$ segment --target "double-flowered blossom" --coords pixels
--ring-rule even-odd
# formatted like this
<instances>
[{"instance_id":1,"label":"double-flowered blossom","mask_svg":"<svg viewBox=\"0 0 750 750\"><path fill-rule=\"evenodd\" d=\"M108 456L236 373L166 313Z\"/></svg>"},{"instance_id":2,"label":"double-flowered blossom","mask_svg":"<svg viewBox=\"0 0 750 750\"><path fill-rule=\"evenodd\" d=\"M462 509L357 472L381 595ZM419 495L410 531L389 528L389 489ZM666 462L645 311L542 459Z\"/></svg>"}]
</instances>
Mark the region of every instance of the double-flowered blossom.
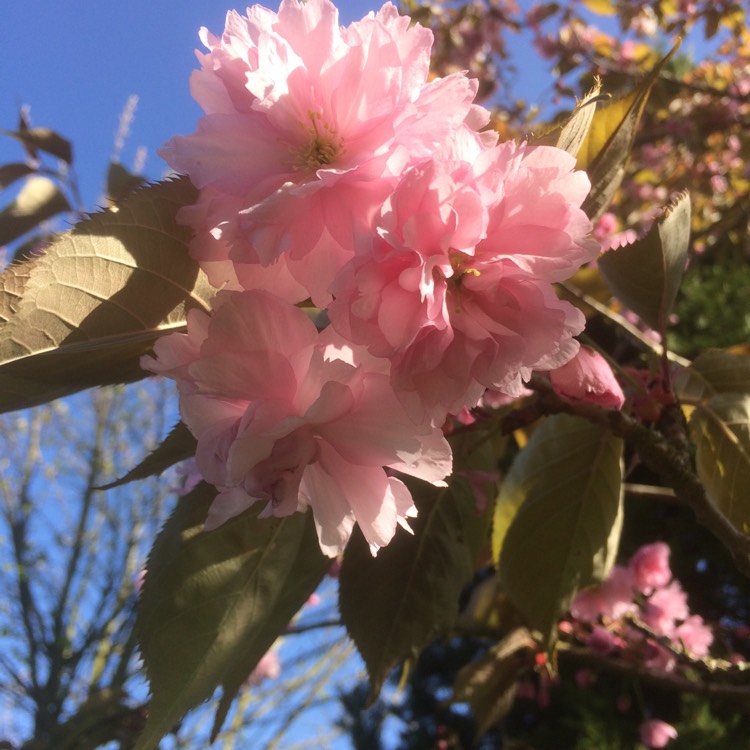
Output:
<instances>
[{"instance_id":1,"label":"double-flowered blossom","mask_svg":"<svg viewBox=\"0 0 750 750\"><path fill-rule=\"evenodd\" d=\"M553 370L568 361L579 349L572 337L582 331L585 321L578 309L556 297L551 283L568 277L584 262L593 259L599 246L587 236L591 226L580 206L590 187L586 174L574 170L575 159L561 149L506 143L488 148L461 129L458 138L438 151L433 159L408 171L383 208L371 254L354 257L333 284L334 300L329 311L332 323L342 335L366 346L375 355L392 359L394 387L401 393L413 393L432 414L474 406L487 388L518 396L533 370Z\"/></svg>"},{"instance_id":2,"label":"double-flowered blossom","mask_svg":"<svg viewBox=\"0 0 750 750\"><path fill-rule=\"evenodd\" d=\"M210 52L198 55L203 69L194 73L191 84L192 94L206 112L193 135L173 137L160 152L174 170L187 173L202 193L203 226L194 210L185 211L184 219L198 230L192 251L197 259L269 265L287 253L292 272L319 305L326 299L327 269L344 264L360 236L370 233L372 219L407 164L426 157L471 113L476 84L460 73L428 83L431 31L411 24L391 3L347 27L339 27L337 10L329 0L283 0L277 14L256 4L243 16L230 11L221 38L203 29L200 38ZM216 244L215 238L228 237L228 244Z\"/></svg>"},{"instance_id":3,"label":"double-flowered blossom","mask_svg":"<svg viewBox=\"0 0 750 750\"><path fill-rule=\"evenodd\" d=\"M556 296L553 287L595 256L599 245L590 238L591 224L580 207L590 186L571 155L552 147L502 142L488 127L490 113L473 103L477 84L459 72L442 79L429 79L432 33L399 14L392 3L343 28L331 0L282 0L277 13L255 4L245 16L230 11L221 37L202 29L201 69L193 74L191 91L206 113L193 135L173 137L160 151L173 169L187 174L200 192L196 204L182 208L177 219L194 230L190 251L219 292L211 316L195 311L188 316L188 332L161 339L143 366L179 382L181 416L198 441L197 466L202 476L219 490L206 524L209 529L261 501L264 515L282 516L311 507L324 553L338 555L358 523L374 554L416 510L409 490L395 474L401 472L440 485L451 471L451 451L440 429L447 416L476 406L486 390L517 398L533 371L557 369L575 356L584 319L579 311ZM332 325L319 332L297 305L308 300L326 312Z\"/></svg>"},{"instance_id":4,"label":"double-flowered blossom","mask_svg":"<svg viewBox=\"0 0 750 750\"><path fill-rule=\"evenodd\" d=\"M206 527L213 528L257 502L266 503L261 515L285 516L311 506L322 550L333 557L342 552L356 521L374 552L389 542L398 525L417 512L404 482L384 471L384 466L441 486L451 470L451 451L441 432L427 423L418 425L409 419L391 389L388 374L357 359L357 353L331 333L321 336L304 312L269 293L259 291L219 292L212 317L196 310L191 313L188 333L164 337L155 346L156 358L147 358L143 365L178 381L182 418L198 439L197 463L203 477L220 491L210 510Z\"/></svg>"}]
</instances>

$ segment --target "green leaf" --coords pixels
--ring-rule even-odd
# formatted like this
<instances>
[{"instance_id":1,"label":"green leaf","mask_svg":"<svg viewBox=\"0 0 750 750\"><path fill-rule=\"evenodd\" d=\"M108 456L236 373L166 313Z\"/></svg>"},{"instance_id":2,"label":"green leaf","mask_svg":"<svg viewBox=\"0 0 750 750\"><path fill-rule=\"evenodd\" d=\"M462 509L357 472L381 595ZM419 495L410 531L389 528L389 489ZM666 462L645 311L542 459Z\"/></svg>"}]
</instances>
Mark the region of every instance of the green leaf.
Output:
<instances>
[{"instance_id":1,"label":"green leaf","mask_svg":"<svg viewBox=\"0 0 750 750\"><path fill-rule=\"evenodd\" d=\"M345 625L366 664L371 684L370 701L377 697L388 674L399 662L416 655L430 641L450 631L457 619L459 594L473 574L475 556L469 541L481 536L480 528L486 529L487 517L476 513L474 497L466 483L456 483L445 489L437 489L429 485L409 483L420 515L412 524L414 536L399 528L393 540L373 557L363 536L357 527L345 551L340 577L340 612Z\"/></svg>"},{"instance_id":2,"label":"green leaf","mask_svg":"<svg viewBox=\"0 0 750 750\"><path fill-rule=\"evenodd\" d=\"M28 179L24 184L13 202L3 208L0 212L0 246L6 245L57 214L71 210L68 200L52 180L42 176L36 176Z\"/></svg>"},{"instance_id":3,"label":"green leaf","mask_svg":"<svg viewBox=\"0 0 750 750\"><path fill-rule=\"evenodd\" d=\"M191 230L176 223L175 214L180 207L194 201L197 193L186 178L157 184L138 191L114 209L95 214L47 248L43 255L31 261L13 265L0 274L0 315L7 318L0 326L0 412L32 406L92 386L136 380L146 376L139 366L140 357L164 334L184 330L187 310L194 306L208 311L214 291L188 252Z\"/></svg>"},{"instance_id":4,"label":"green leaf","mask_svg":"<svg viewBox=\"0 0 750 750\"><path fill-rule=\"evenodd\" d=\"M73 159L71 142L49 128L41 127L29 128L25 126L25 122L22 117L18 131L0 130L0 132L21 142L28 153L32 158L36 158L38 149L44 151L71 165Z\"/></svg>"},{"instance_id":5,"label":"green leaf","mask_svg":"<svg viewBox=\"0 0 750 750\"><path fill-rule=\"evenodd\" d=\"M0 166L0 190L4 189L17 180L35 173L35 169L25 163L10 163Z\"/></svg>"},{"instance_id":6,"label":"green leaf","mask_svg":"<svg viewBox=\"0 0 750 750\"><path fill-rule=\"evenodd\" d=\"M557 415L548 418L535 430L529 442L512 465L505 482L523 490L522 502L503 538L499 556L499 573L505 590L531 626L539 630L547 643L551 643L557 620L579 588L605 578L614 560L622 521L622 442L603 427L569 415Z\"/></svg>"},{"instance_id":7,"label":"green leaf","mask_svg":"<svg viewBox=\"0 0 750 750\"><path fill-rule=\"evenodd\" d=\"M476 721L478 736L483 736L488 730L508 713L512 707L520 673L528 668L526 652L535 645L527 628L516 628L479 659L463 667L456 676L451 703L466 703L470 705Z\"/></svg>"},{"instance_id":8,"label":"green leaf","mask_svg":"<svg viewBox=\"0 0 750 750\"><path fill-rule=\"evenodd\" d=\"M674 379L674 387L680 399L690 401L704 400L721 393L736 393L750 395L750 358L722 350L715 350L702 353L687 367L679 371Z\"/></svg>"},{"instance_id":9,"label":"green leaf","mask_svg":"<svg viewBox=\"0 0 750 750\"><path fill-rule=\"evenodd\" d=\"M135 467L122 477L97 489L106 490L127 484L131 482L160 474L175 464L195 455L197 441L184 423L178 422L173 428L161 444Z\"/></svg>"},{"instance_id":10,"label":"green leaf","mask_svg":"<svg viewBox=\"0 0 750 750\"><path fill-rule=\"evenodd\" d=\"M698 476L702 482L709 498L737 529L750 535L750 393L721 393L698 405L692 415L690 422L691 433L696 449L696 465Z\"/></svg>"},{"instance_id":11,"label":"green leaf","mask_svg":"<svg viewBox=\"0 0 750 750\"><path fill-rule=\"evenodd\" d=\"M598 103L609 98L601 95L601 85L598 80L595 85L576 106L570 116L560 125L555 127L540 137L532 139L533 145L550 145L564 150L576 157L585 141L593 121Z\"/></svg>"},{"instance_id":12,"label":"green leaf","mask_svg":"<svg viewBox=\"0 0 750 750\"><path fill-rule=\"evenodd\" d=\"M615 295L653 329L664 334L681 282L687 258L690 236L690 201L687 193L682 193L675 202L652 226L646 236L629 245L606 252L598 258L599 270Z\"/></svg>"},{"instance_id":13,"label":"green leaf","mask_svg":"<svg viewBox=\"0 0 750 750\"><path fill-rule=\"evenodd\" d=\"M217 491L204 483L181 500L156 541L149 559L137 620L143 658L152 694L148 722L134 750L151 750L184 714L208 698L220 684L224 692L213 728L216 735L234 696L261 658L316 587L330 566L330 560L321 554L311 513L297 513L285 518L257 519L259 509L254 507L211 532L202 531L204 519Z\"/></svg>"},{"instance_id":14,"label":"green leaf","mask_svg":"<svg viewBox=\"0 0 750 750\"><path fill-rule=\"evenodd\" d=\"M640 86L627 95L597 109L585 140L578 152L578 167L587 171L592 183L591 191L584 202L583 209L594 222L605 212L622 180L627 162L633 145L638 124L651 90L663 67L678 49L679 43L655 67Z\"/></svg>"}]
</instances>

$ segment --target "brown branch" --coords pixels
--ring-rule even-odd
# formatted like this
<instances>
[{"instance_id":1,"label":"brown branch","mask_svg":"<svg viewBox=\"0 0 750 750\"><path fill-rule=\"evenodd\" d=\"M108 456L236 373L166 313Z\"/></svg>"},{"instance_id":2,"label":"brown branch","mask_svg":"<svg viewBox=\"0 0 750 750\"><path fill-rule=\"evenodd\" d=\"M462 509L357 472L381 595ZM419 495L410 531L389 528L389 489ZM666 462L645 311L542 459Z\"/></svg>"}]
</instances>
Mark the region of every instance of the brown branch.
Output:
<instances>
[{"instance_id":1,"label":"brown branch","mask_svg":"<svg viewBox=\"0 0 750 750\"><path fill-rule=\"evenodd\" d=\"M750 712L750 684L736 684L723 681L705 679L693 679L678 672L669 672L645 667L642 662L630 662L596 654L584 647L560 647L557 653L560 663L576 667L583 666L634 679L638 679L655 686L668 689L680 693L690 693L713 698L729 699L738 703L746 713ZM750 679L750 672L746 676Z\"/></svg>"}]
</instances>

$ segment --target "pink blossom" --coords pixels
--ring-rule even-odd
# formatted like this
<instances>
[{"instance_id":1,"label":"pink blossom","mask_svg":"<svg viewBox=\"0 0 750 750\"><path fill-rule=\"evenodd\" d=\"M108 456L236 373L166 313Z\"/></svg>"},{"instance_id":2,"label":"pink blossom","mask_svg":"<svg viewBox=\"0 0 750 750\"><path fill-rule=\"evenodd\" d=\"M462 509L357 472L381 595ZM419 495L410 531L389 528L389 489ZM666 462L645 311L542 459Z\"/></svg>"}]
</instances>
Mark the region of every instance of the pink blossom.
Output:
<instances>
[{"instance_id":1,"label":"pink blossom","mask_svg":"<svg viewBox=\"0 0 750 750\"><path fill-rule=\"evenodd\" d=\"M671 637L675 634L676 623L688 617L689 613L686 595L677 581L673 581L668 586L655 590L643 607L643 621L658 634Z\"/></svg>"},{"instance_id":2,"label":"pink blossom","mask_svg":"<svg viewBox=\"0 0 750 750\"><path fill-rule=\"evenodd\" d=\"M602 655L607 655L621 648L625 645L623 640L619 637L614 635L610 630L600 625L595 625L586 643L587 647L593 652Z\"/></svg>"},{"instance_id":3,"label":"pink blossom","mask_svg":"<svg viewBox=\"0 0 750 750\"><path fill-rule=\"evenodd\" d=\"M667 672L673 671L677 664L675 656L673 652L663 647L651 639L644 640L640 631L633 630L630 634L633 642L643 642L643 660L645 665L651 669Z\"/></svg>"},{"instance_id":4,"label":"pink blossom","mask_svg":"<svg viewBox=\"0 0 750 750\"><path fill-rule=\"evenodd\" d=\"M428 411L458 413L463 406L474 406L487 387L518 397L533 370L551 370L567 362L579 348L573 338L584 326L581 312L556 297L551 283L566 278L597 253L598 245L587 236L592 226L579 207L590 187L584 173L574 171L575 160L560 149L506 143L490 149L466 139L443 148L434 159L410 170L384 205L373 250L350 261L331 287L335 298L329 310L333 326L346 338L366 346L374 356L391 358L394 387L402 394L415 394Z\"/></svg>"},{"instance_id":5,"label":"pink blossom","mask_svg":"<svg viewBox=\"0 0 750 750\"><path fill-rule=\"evenodd\" d=\"M677 731L674 727L659 719L649 719L642 723L640 729L640 734L641 742L648 748L661 748L666 746L670 740L677 737Z\"/></svg>"},{"instance_id":6,"label":"pink blossom","mask_svg":"<svg viewBox=\"0 0 750 750\"><path fill-rule=\"evenodd\" d=\"M676 629L674 633L674 638L682 643L691 656L698 658L704 657L708 655L710 647L713 641L713 634L710 627L706 625L702 617L698 615L689 615Z\"/></svg>"},{"instance_id":7,"label":"pink blossom","mask_svg":"<svg viewBox=\"0 0 750 750\"><path fill-rule=\"evenodd\" d=\"M206 112L193 135L173 137L160 152L173 169L188 174L198 189L211 191L213 226L195 222L195 212L185 210L179 217L199 231L194 248L201 255L206 236L218 228L227 238L226 256L234 263L272 264L282 253L299 262L290 269L300 284L314 283L320 297L322 268L338 265L343 254L352 254L358 238L370 233L373 217L407 165L428 156L471 113L477 84L462 74L427 82L432 33L401 15L391 3L344 28L338 25L338 11L329 0L282 0L277 14L256 4L243 16L230 11L221 38L201 29L201 40L209 52L197 54L202 68L193 74L190 91Z\"/></svg>"},{"instance_id":8,"label":"pink blossom","mask_svg":"<svg viewBox=\"0 0 750 750\"><path fill-rule=\"evenodd\" d=\"M635 611L636 607L633 601L634 592L632 575L628 568L621 566L615 566L606 580L597 586L589 587L578 592L571 606L571 612L576 618L586 622L595 623L602 617L606 620L616 620L628 613Z\"/></svg>"},{"instance_id":9,"label":"pink blossom","mask_svg":"<svg viewBox=\"0 0 750 750\"><path fill-rule=\"evenodd\" d=\"M177 489L178 496L184 496L188 494L203 480L194 458L190 458L185 461L178 467L179 485Z\"/></svg>"},{"instance_id":10,"label":"pink blossom","mask_svg":"<svg viewBox=\"0 0 750 750\"><path fill-rule=\"evenodd\" d=\"M625 399L623 392L610 366L603 356L591 348L582 346L575 357L560 367L548 373L553 390L564 400L573 403L592 403L607 408L619 409L623 406Z\"/></svg>"},{"instance_id":11,"label":"pink blossom","mask_svg":"<svg viewBox=\"0 0 750 750\"><path fill-rule=\"evenodd\" d=\"M138 573L135 577L133 583L134 589L137 595L140 595L146 578L147 572L146 568L144 566Z\"/></svg>"},{"instance_id":12,"label":"pink blossom","mask_svg":"<svg viewBox=\"0 0 750 750\"><path fill-rule=\"evenodd\" d=\"M669 562L670 551L669 546L662 542L645 545L638 549L631 559L629 566L633 574L636 588L643 593L649 593L653 590L667 585L672 578Z\"/></svg>"},{"instance_id":13,"label":"pink blossom","mask_svg":"<svg viewBox=\"0 0 750 750\"><path fill-rule=\"evenodd\" d=\"M196 309L188 317L188 333L162 337L155 345L155 357L143 357L143 367L177 380L182 418L198 440L196 459L203 477L220 490L205 524L210 530L259 501L267 503L260 516L284 516L311 506L322 550L333 557L342 551L356 521L374 553L389 542L398 526L417 513L406 485L383 470L383 466L441 485L451 466L450 448L439 430L427 423L416 425L409 419L391 389L387 371L371 368L329 330L320 336L304 312L265 291L219 292L211 318Z\"/></svg>"},{"instance_id":14,"label":"pink blossom","mask_svg":"<svg viewBox=\"0 0 750 750\"><path fill-rule=\"evenodd\" d=\"M246 686L256 686L267 679L272 680L278 678L281 673L281 665L276 650L268 650L261 658L245 682Z\"/></svg>"}]
</instances>

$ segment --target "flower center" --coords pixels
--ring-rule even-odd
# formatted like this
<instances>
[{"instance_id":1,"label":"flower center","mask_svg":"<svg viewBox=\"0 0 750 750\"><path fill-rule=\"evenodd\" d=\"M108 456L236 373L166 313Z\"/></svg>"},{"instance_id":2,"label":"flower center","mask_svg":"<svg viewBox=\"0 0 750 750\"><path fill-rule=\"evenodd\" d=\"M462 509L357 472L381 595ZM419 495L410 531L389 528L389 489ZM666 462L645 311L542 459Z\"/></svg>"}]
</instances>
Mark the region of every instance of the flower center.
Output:
<instances>
[{"instance_id":1,"label":"flower center","mask_svg":"<svg viewBox=\"0 0 750 750\"><path fill-rule=\"evenodd\" d=\"M461 301L462 285L465 277L469 275L477 277L482 274L479 270L468 265L474 259L470 256L460 251L450 250L449 257L453 273L451 277L445 280L448 288L452 294L455 304L455 313L461 313Z\"/></svg>"},{"instance_id":2,"label":"flower center","mask_svg":"<svg viewBox=\"0 0 750 750\"><path fill-rule=\"evenodd\" d=\"M309 112L310 126L306 128L307 142L295 153L294 166L296 170L312 172L334 162L337 157L343 152L343 143L341 138L337 136L335 130L322 119L319 113Z\"/></svg>"}]
</instances>

